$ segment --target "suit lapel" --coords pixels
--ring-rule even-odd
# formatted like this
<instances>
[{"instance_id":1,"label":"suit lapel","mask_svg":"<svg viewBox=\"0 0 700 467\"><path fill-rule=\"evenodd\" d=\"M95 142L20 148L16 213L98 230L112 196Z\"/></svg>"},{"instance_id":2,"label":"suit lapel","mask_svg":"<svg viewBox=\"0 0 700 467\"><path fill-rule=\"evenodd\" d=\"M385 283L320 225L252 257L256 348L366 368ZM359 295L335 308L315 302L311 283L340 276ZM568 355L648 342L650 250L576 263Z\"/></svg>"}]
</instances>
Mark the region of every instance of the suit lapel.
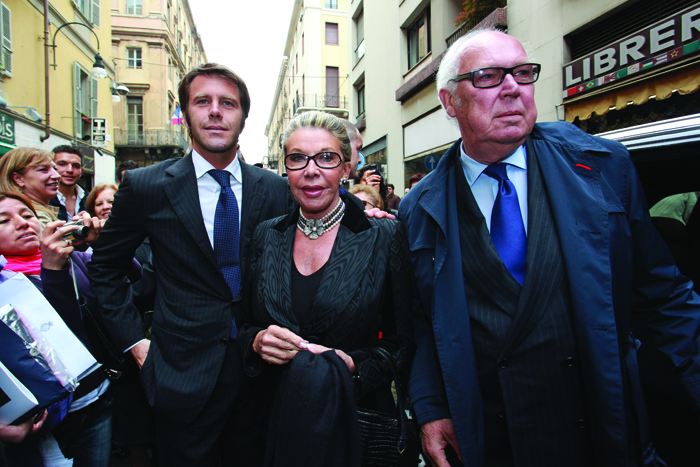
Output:
<instances>
[{"instance_id":1,"label":"suit lapel","mask_svg":"<svg viewBox=\"0 0 700 467\"><path fill-rule=\"evenodd\" d=\"M199 195L196 176L190 153L170 167L165 172L171 177L164 182L164 190L176 214L190 235L193 241L210 261L218 271L218 265L204 223L199 202Z\"/></svg>"},{"instance_id":2,"label":"suit lapel","mask_svg":"<svg viewBox=\"0 0 700 467\"><path fill-rule=\"evenodd\" d=\"M461 164L457 163L455 167L457 183L458 211L460 239L460 245L463 259L462 264L464 275L471 285L477 289L492 301L499 308L511 317L515 315L521 287L506 268L492 242L483 216L470 189Z\"/></svg>"},{"instance_id":3,"label":"suit lapel","mask_svg":"<svg viewBox=\"0 0 700 467\"><path fill-rule=\"evenodd\" d=\"M564 272L559 243L546 194L542 185L538 161L530 140L528 138L527 145L528 207L529 214L526 280L520 298L516 317L506 339L499 358L505 358L522 343L537 325L547 309L554 290L558 287L564 276Z\"/></svg>"},{"instance_id":4,"label":"suit lapel","mask_svg":"<svg viewBox=\"0 0 700 467\"><path fill-rule=\"evenodd\" d=\"M361 284L362 279L366 276L367 269L371 269L372 257L377 239L377 229L371 228L354 232L341 222L335 242L314 300L309 318L312 333L325 331L337 317L341 313L347 309ZM360 215L365 215L363 210Z\"/></svg>"},{"instance_id":5,"label":"suit lapel","mask_svg":"<svg viewBox=\"0 0 700 467\"><path fill-rule=\"evenodd\" d=\"M292 302L291 281L291 270L293 258L293 249L296 227L293 225L279 232L274 226L270 231L268 236L269 242L265 247L267 251L263 258L265 258L265 264L258 265L261 272L261 282L265 288L262 292L264 295L265 307L271 318L277 322L289 328L292 332L299 333L299 325L290 306Z\"/></svg>"}]
</instances>

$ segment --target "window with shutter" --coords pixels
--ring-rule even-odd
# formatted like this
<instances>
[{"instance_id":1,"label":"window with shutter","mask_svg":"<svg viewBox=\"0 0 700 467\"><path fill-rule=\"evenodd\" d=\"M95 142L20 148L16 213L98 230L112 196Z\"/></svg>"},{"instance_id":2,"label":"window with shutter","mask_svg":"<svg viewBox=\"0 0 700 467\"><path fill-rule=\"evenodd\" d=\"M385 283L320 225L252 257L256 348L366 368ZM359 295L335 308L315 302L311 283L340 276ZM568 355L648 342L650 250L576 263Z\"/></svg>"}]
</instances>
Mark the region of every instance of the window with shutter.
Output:
<instances>
[{"instance_id":1,"label":"window with shutter","mask_svg":"<svg viewBox=\"0 0 700 467\"><path fill-rule=\"evenodd\" d=\"M331 45L339 45L338 36L338 23L325 23L325 33L326 31L325 43Z\"/></svg>"},{"instance_id":2,"label":"window with shutter","mask_svg":"<svg viewBox=\"0 0 700 467\"><path fill-rule=\"evenodd\" d=\"M11 20L11 12L5 3L0 3L0 16L1 16L0 20L2 40L1 61L3 72L6 76L12 76L12 43Z\"/></svg>"},{"instance_id":3,"label":"window with shutter","mask_svg":"<svg viewBox=\"0 0 700 467\"><path fill-rule=\"evenodd\" d=\"M91 0L91 6L92 4L91 13L91 20L92 24L98 27L100 27L100 0Z\"/></svg>"}]
</instances>

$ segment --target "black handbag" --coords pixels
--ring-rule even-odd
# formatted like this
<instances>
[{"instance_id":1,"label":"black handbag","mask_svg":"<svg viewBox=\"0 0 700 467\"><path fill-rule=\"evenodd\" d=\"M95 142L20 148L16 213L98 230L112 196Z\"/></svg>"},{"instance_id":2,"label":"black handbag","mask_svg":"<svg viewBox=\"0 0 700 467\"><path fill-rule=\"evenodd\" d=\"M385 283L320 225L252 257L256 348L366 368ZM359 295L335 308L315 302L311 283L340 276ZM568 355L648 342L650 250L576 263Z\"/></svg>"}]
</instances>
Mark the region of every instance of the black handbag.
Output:
<instances>
[{"instance_id":1,"label":"black handbag","mask_svg":"<svg viewBox=\"0 0 700 467\"><path fill-rule=\"evenodd\" d=\"M408 419L404 405L404 400L399 379L394 361L386 350L379 348L374 350L385 355L391 363L393 377L396 382L397 408L397 416L395 417L359 409L357 411L360 429L360 435L362 450L362 466L395 467L414 467L418 465L419 455L421 451L417 425L414 419Z\"/></svg>"}]
</instances>

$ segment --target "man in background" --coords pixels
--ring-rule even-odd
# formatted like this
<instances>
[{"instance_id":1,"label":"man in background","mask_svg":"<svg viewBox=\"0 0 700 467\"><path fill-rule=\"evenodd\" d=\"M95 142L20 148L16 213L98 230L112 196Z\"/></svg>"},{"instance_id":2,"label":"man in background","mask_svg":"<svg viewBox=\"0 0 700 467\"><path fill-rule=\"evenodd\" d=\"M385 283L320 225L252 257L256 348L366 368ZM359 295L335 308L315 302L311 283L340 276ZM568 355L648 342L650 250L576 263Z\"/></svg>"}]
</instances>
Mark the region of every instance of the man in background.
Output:
<instances>
[{"instance_id":1,"label":"man in background","mask_svg":"<svg viewBox=\"0 0 700 467\"><path fill-rule=\"evenodd\" d=\"M55 155L54 161L56 165L56 169L60 176L58 193L48 204L59 208L58 219L66 221L72 221L72 217L85 210L86 192L78 183L83 173L83 155L79 152L77 148L67 145L60 145L52 149Z\"/></svg>"}]
</instances>

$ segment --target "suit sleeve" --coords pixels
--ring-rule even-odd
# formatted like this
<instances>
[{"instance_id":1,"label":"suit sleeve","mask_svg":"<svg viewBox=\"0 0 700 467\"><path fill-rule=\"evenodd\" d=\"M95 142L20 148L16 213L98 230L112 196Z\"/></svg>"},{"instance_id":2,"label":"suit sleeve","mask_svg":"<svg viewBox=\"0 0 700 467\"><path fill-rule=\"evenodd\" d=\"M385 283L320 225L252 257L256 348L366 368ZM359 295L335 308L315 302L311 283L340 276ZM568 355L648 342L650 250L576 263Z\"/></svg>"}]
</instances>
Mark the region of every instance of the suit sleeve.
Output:
<instances>
[{"instance_id":1,"label":"suit sleeve","mask_svg":"<svg viewBox=\"0 0 700 467\"><path fill-rule=\"evenodd\" d=\"M414 357L411 365L408 392L412 409L416 415L417 421L421 425L431 421L451 418L450 412L444 388L444 383L437 353L437 349L431 321L432 307L432 286L434 266L433 262L434 248L412 250L410 256L413 274L417 284L411 307L416 349ZM400 205L399 217L404 225L410 225L412 213Z\"/></svg>"},{"instance_id":2,"label":"suit sleeve","mask_svg":"<svg viewBox=\"0 0 700 467\"><path fill-rule=\"evenodd\" d=\"M145 227L145 217L142 212L145 201L139 193L137 176L131 172L125 172L123 181L115 196L115 200L111 214L93 250L92 261L88 264L92 290L101 306L102 313L117 347L126 350L145 337L139 312L133 303L132 285L127 276L127 272L131 266L135 251L147 235Z\"/></svg>"}]
</instances>

